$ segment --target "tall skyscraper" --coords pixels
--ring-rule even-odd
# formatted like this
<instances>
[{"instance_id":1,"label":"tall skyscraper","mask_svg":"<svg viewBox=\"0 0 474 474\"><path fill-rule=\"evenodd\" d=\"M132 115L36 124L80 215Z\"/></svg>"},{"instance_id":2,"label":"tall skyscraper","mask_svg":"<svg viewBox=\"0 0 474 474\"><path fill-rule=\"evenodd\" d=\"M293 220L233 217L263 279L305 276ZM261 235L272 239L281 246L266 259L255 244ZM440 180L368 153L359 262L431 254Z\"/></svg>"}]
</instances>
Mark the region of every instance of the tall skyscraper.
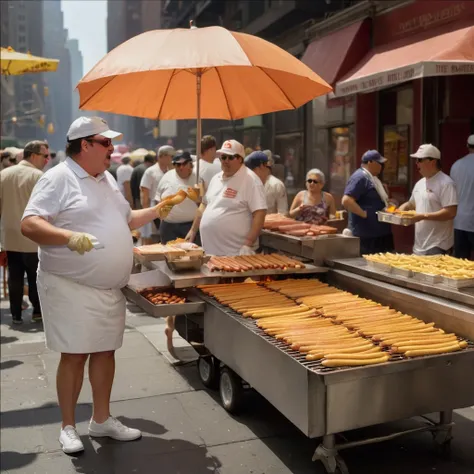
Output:
<instances>
[{"instance_id":1,"label":"tall skyscraper","mask_svg":"<svg viewBox=\"0 0 474 474\"><path fill-rule=\"evenodd\" d=\"M49 90L46 100L46 124L52 123L55 131L47 136L52 149L64 149L68 129L73 117L72 112L73 88L71 76L71 56L67 46L68 32L64 27L64 19L60 1L54 0L44 0L42 13L43 23L43 45L44 55L53 58L60 60L56 73L45 74L45 83Z\"/></svg>"},{"instance_id":2,"label":"tall skyscraper","mask_svg":"<svg viewBox=\"0 0 474 474\"><path fill-rule=\"evenodd\" d=\"M2 105L1 109L2 127L2 136L6 135L18 138L21 143L37 138L44 138L45 130L40 125L40 116L44 114L43 87L43 74L28 74L22 76L2 77ZM10 46L20 52L30 52L35 55L43 56L43 28L42 15L43 1L11 0L1 0L1 38L2 46Z\"/></svg>"},{"instance_id":3,"label":"tall skyscraper","mask_svg":"<svg viewBox=\"0 0 474 474\"><path fill-rule=\"evenodd\" d=\"M79 93L75 88L80 80L84 75L83 66L83 57L81 52L79 48L79 43L77 39L67 39L67 48L68 48L71 60L71 74L73 94L72 99L72 120L76 119L82 114L79 108Z\"/></svg>"}]
</instances>

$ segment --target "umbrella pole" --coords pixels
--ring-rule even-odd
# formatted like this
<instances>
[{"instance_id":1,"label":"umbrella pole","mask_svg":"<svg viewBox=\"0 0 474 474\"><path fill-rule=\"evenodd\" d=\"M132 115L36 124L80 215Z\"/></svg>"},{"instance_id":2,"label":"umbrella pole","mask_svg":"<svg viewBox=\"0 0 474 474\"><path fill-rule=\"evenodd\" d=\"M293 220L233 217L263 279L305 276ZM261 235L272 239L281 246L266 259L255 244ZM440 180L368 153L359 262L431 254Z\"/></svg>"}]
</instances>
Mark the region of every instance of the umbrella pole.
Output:
<instances>
[{"instance_id":1,"label":"umbrella pole","mask_svg":"<svg viewBox=\"0 0 474 474\"><path fill-rule=\"evenodd\" d=\"M202 73L199 69L196 76L197 96L197 119L196 142L196 185L199 186L199 170L200 166L199 166L201 151L201 138L202 133L201 126L201 77Z\"/></svg>"}]
</instances>

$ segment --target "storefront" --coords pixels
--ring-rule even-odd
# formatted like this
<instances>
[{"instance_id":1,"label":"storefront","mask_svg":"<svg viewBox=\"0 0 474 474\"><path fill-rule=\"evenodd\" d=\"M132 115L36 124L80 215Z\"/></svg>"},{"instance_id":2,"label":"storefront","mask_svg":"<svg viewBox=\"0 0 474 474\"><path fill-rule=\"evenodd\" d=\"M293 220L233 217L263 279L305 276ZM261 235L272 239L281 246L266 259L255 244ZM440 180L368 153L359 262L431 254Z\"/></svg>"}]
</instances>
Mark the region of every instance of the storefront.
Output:
<instances>
[{"instance_id":1,"label":"storefront","mask_svg":"<svg viewBox=\"0 0 474 474\"><path fill-rule=\"evenodd\" d=\"M432 143L441 149L443 171L448 173L452 164L466 153L465 147L467 136L474 131L474 96L472 92L474 81L474 2L464 1L437 1L429 2L418 1L373 17L373 47L354 69L335 84L335 97L357 97L356 115L355 152L358 166L362 155L368 149L377 149L388 158L383 177L384 182L389 186L391 196L401 203L408 199L414 184L421 177L417 174L414 162L408 157L423 143ZM413 229L394 227L396 246L398 251L410 251L413 240Z\"/></svg>"}]
</instances>

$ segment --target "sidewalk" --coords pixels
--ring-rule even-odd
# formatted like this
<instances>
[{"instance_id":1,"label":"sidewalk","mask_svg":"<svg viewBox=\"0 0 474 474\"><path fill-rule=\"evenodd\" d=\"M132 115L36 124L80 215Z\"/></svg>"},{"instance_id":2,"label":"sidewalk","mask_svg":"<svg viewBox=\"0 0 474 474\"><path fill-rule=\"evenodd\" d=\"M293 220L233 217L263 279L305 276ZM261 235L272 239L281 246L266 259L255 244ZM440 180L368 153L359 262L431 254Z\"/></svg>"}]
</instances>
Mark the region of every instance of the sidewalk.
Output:
<instances>
[{"instance_id":1,"label":"sidewalk","mask_svg":"<svg viewBox=\"0 0 474 474\"><path fill-rule=\"evenodd\" d=\"M180 367L172 365L165 349L164 321L149 317L136 307L129 306L123 348L117 352L116 378L112 394L112 413L126 423L143 431L143 438L137 442L121 443L110 440L92 440L86 434L91 411L91 390L86 376L77 411L78 430L86 447L85 453L76 457L63 454L58 443L60 416L56 401L55 376L58 355L45 349L42 326L30 322L31 310L24 315L25 325L11 328L7 302L2 300L1 340L1 471L26 474L66 474L73 473L96 474L210 474L325 474L321 464L310 462L317 442L307 438L257 394L249 392L245 414L235 419L220 406L217 393L205 390L198 377L195 362ZM430 435L426 433L402 438L381 444L352 449L342 452L352 474L429 474L472 474L474 467L474 409L470 408L456 412L452 461L440 460L434 456ZM361 430L361 435L378 436L389 428L385 426ZM409 420L389 426L412 427L416 421ZM185 345L184 341L177 339L177 345ZM351 438L360 433L349 433Z\"/></svg>"}]
</instances>

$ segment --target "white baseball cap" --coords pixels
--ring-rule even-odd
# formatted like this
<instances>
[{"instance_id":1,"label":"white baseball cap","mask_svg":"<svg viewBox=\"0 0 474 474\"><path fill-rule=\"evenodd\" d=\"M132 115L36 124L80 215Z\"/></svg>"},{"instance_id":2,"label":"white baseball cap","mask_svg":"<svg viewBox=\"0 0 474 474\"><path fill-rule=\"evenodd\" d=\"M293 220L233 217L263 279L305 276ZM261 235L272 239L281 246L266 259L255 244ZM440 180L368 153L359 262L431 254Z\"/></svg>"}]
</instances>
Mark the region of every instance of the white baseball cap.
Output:
<instances>
[{"instance_id":1,"label":"white baseball cap","mask_svg":"<svg viewBox=\"0 0 474 474\"><path fill-rule=\"evenodd\" d=\"M245 158L245 150L243 145L237 141L232 139L230 140L226 140L223 144L220 150L217 150L216 154L236 155L241 156L239 157Z\"/></svg>"},{"instance_id":2,"label":"white baseball cap","mask_svg":"<svg viewBox=\"0 0 474 474\"><path fill-rule=\"evenodd\" d=\"M440 150L433 145L431 144L424 144L419 147L419 148L415 154L413 154L409 155L413 158L425 158L440 159L441 155Z\"/></svg>"},{"instance_id":3,"label":"white baseball cap","mask_svg":"<svg viewBox=\"0 0 474 474\"><path fill-rule=\"evenodd\" d=\"M468 137L467 144L470 146L474 146L474 134L473 134Z\"/></svg>"},{"instance_id":4,"label":"white baseball cap","mask_svg":"<svg viewBox=\"0 0 474 474\"><path fill-rule=\"evenodd\" d=\"M120 133L112 130L111 131L106 121L100 117L87 117L83 116L76 119L71 125L68 131L67 138L68 142L77 139L95 135L100 135L106 138L115 139L124 136Z\"/></svg>"}]
</instances>

